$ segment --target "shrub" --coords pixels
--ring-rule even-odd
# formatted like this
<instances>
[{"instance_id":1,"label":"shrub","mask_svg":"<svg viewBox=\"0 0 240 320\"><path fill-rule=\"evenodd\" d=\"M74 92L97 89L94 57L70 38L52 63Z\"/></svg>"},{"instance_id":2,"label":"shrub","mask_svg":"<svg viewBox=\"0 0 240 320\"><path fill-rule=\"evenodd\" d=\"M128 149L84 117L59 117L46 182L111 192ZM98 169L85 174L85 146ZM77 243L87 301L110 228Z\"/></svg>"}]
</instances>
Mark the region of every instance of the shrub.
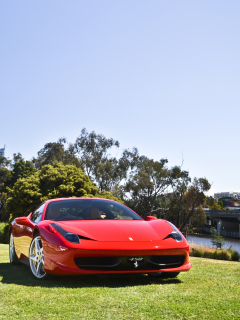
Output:
<instances>
[{"instance_id":1,"label":"shrub","mask_svg":"<svg viewBox=\"0 0 240 320\"><path fill-rule=\"evenodd\" d=\"M231 260L234 261L238 261L240 257L239 253L234 250L230 249L228 249L228 253L229 252L231 256Z\"/></svg>"},{"instance_id":2,"label":"shrub","mask_svg":"<svg viewBox=\"0 0 240 320\"><path fill-rule=\"evenodd\" d=\"M212 252L206 251L204 251L203 257L206 258L212 258Z\"/></svg>"},{"instance_id":3,"label":"shrub","mask_svg":"<svg viewBox=\"0 0 240 320\"><path fill-rule=\"evenodd\" d=\"M227 261L231 260L231 255L228 251L224 250L220 251L219 250L218 255L220 260L227 260Z\"/></svg>"},{"instance_id":4,"label":"shrub","mask_svg":"<svg viewBox=\"0 0 240 320\"><path fill-rule=\"evenodd\" d=\"M193 256L198 257L203 257L204 253L203 250L199 249L200 250L196 249L198 250L193 250Z\"/></svg>"}]
</instances>

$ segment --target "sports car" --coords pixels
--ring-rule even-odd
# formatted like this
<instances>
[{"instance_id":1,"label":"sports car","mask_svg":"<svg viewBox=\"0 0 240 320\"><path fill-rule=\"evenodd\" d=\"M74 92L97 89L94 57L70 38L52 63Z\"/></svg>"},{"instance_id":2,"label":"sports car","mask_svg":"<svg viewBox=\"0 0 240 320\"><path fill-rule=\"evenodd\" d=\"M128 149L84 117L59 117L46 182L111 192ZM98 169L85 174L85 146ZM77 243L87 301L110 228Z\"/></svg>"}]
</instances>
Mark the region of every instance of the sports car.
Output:
<instances>
[{"instance_id":1,"label":"sports car","mask_svg":"<svg viewBox=\"0 0 240 320\"><path fill-rule=\"evenodd\" d=\"M136 213L121 203L112 200L93 198L60 198L46 201L27 216L15 218L10 225L9 232L9 251L10 263L14 264L19 262L28 263L34 277L42 279L49 274L67 275L117 273L143 273L171 277L176 277L180 271L188 271L191 266L189 259L189 246L186 240L179 230L170 222L150 216L144 220Z\"/></svg>"}]
</instances>

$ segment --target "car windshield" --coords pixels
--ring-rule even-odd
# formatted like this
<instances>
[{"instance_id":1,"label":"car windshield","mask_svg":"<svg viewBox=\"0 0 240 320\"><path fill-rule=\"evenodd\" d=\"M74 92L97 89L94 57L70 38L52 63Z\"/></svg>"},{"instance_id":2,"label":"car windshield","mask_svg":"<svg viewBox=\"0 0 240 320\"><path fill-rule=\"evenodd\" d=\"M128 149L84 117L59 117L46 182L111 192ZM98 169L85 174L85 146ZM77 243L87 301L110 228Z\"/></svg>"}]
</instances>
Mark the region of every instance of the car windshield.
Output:
<instances>
[{"instance_id":1,"label":"car windshield","mask_svg":"<svg viewBox=\"0 0 240 320\"><path fill-rule=\"evenodd\" d=\"M108 200L90 199L70 199L68 200L62 200L50 202L47 207L45 216L45 220L63 221L74 220L94 220L98 219L100 220L109 219L132 220L143 220L137 214L127 207L117 202Z\"/></svg>"}]
</instances>

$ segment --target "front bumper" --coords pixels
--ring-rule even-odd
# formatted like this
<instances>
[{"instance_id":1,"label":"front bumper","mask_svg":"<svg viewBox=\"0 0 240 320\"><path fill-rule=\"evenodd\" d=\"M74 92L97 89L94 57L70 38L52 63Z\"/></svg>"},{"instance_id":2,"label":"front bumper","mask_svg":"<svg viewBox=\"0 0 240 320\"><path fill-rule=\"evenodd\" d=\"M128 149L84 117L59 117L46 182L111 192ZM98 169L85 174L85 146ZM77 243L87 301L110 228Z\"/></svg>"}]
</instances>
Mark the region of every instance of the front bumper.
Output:
<instances>
[{"instance_id":1,"label":"front bumper","mask_svg":"<svg viewBox=\"0 0 240 320\"><path fill-rule=\"evenodd\" d=\"M53 274L71 275L74 274L94 274L117 273L138 273L175 272L188 271L191 266L189 259L188 247L185 248L175 249L129 250L84 249L69 248L51 245L49 243L44 245L44 268L46 273Z\"/></svg>"}]
</instances>

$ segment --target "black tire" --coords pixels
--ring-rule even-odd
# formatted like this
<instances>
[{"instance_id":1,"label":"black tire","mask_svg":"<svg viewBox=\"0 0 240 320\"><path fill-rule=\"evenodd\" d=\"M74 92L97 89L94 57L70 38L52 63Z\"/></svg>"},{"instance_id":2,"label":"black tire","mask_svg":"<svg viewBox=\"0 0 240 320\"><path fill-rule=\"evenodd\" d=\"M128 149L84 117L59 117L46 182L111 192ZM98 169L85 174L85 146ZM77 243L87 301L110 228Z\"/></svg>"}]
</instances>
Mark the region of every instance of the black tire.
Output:
<instances>
[{"instance_id":1,"label":"black tire","mask_svg":"<svg viewBox=\"0 0 240 320\"><path fill-rule=\"evenodd\" d=\"M29 261L30 269L32 274L35 278L40 279L46 278L47 275L44 269L44 255L42 245L41 237L39 233L37 233L33 238L33 239L30 245L29 252Z\"/></svg>"},{"instance_id":2,"label":"black tire","mask_svg":"<svg viewBox=\"0 0 240 320\"><path fill-rule=\"evenodd\" d=\"M14 237L13 236L12 230L11 229L9 236L9 259L11 264L18 264L19 262L18 258L15 251Z\"/></svg>"},{"instance_id":3,"label":"black tire","mask_svg":"<svg viewBox=\"0 0 240 320\"><path fill-rule=\"evenodd\" d=\"M155 273L149 273L150 276L157 277L164 279L169 278L176 278L179 274L181 272L157 272Z\"/></svg>"}]
</instances>

